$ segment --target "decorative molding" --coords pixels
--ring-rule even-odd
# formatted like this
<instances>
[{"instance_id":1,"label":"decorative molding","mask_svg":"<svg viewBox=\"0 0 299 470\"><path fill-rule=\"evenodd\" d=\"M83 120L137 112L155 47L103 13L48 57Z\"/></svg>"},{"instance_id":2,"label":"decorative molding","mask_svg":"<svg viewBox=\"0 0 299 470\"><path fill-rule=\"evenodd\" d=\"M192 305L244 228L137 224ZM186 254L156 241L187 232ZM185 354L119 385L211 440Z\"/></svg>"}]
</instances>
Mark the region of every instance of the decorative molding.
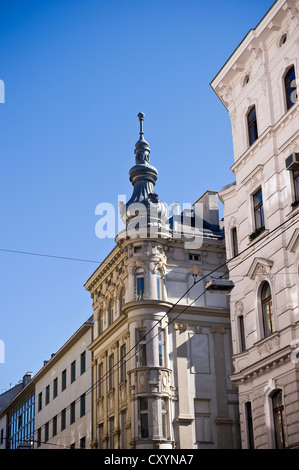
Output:
<instances>
[{"instance_id":1,"label":"decorative molding","mask_svg":"<svg viewBox=\"0 0 299 470\"><path fill-rule=\"evenodd\" d=\"M211 326L211 333L218 333L225 334L225 327L223 327Z\"/></svg>"},{"instance_id":2,"label":"decorative molding","mask_svg":"<svg viewBox=\"0 0 299 470\"><path fill-rule=\"evenodd\" d=\"M244 311L244 306L243 302L238 300L238 301L235 302L235 314L236 316L243 315Z\"/></svg>"},{"instance_id":3,"label":"decorative molding","mask_svg":"<svg viewBox=\"0 0 299 470\"><path fill-rule=\"evenodd\" d=\"M255 258L251 265L251 266L247 274L247 277L258 280L258 281L262 280L261 278L267 277L271 280L273 280L273 276L270 271L273 266L274 262L271 260L263 258Z\"/></svg>"},{"instance_id":4,"label":"decorative molding","mask_svg":"<svg viewBox=\"0 0 299 470\"><path fill-rule=\"evenodd\" d=\"M293 233L291 238L288 244L286 249L291 252L295 253L297 251L299 244L299 229L297 228Z\"/></svg>"},{"instance_id":5,"label":"decorative molding","mask_svg":"<svg viewBox=\"0 0 299 470\"><path fill-rule=\"evenodd\" d=\"M186 331L188 328L188 324L184 324L174 323L173 327L175 331L176 330L181 330Z\"/></svg>"},{"instance_id":6,"label":"decorative molding","mask_svg":"<svg viewBox=\"0 0 299 470\"><path fill-rule=\"evenodd\" d=\"M166 275L166 259L161 258L160 260L155 263L153 271L155 273L157 273L157 271L160 271L161 276L163 279Z\"/></svg>"},{"instance_id":7,"label":"decorative molding","mask_svg":"<svg viewBox=\"0 0 299 470\"><path fill-rule=\"evenodd\" d=\"M241 182L242 187L243 185L248 186L248 185L252 188L259 182L262 180L263 176L263 171L264 165L260 164Z\"/></svg>"},{"instance_id":8,"label":"decorative molding","mask_svg":"<svg viewBox=\"0 0 299 470\"><path fill-rule=\"evenodd\" d=\"M268 355L275 351L279 350L280 343L279 336L277 335L264 341L263 343L258 345L257 348L258 352L260 356L264 355Z\"/></svg>"}]
</instances>

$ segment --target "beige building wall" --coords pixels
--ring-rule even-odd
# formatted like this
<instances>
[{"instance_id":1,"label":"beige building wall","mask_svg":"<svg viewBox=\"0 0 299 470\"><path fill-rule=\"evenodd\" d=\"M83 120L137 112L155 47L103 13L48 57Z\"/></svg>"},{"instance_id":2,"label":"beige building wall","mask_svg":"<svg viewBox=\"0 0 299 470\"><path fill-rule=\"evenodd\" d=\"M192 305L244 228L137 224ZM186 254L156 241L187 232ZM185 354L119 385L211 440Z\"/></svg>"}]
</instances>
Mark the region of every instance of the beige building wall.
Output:
<instances>
[{"instance_id":1,"label":"beige building wall","mask_svg":"<svg viewBox=\"0 0 299 470\"><path fill-rule=\"evenodd\" d=\"M50 360L41 371L35 386L35 449L60 449L73 447L78 448L90 448L91 440L92 373L91 362L91 353L88 348L92 340L92 322L90 321L84 324ZM66 378L65 389L63 385L64 374Z\"/></svg>"},{"instance_id":2,"label":"beige building wall","mask_svg":"<svg viewBox=\"0 0 299 470\"><path fill-rule=\"evenodd\" d=\"M202 248L186 249L185 240L166 238L148 239L117 238L117 246L84 285L93 298L94 321L94 340L90 346L93 356L94 401L93 406L93 448L121 449L195 449L238 448L239 441L237 392L228 376L232 373L231 330L227 295L206 293L205 286L212 269L216 278L225 273L225 250L223 236L207 231ZM144 291L141 296L136 292L137 280L141 274L144 278ZM196 280L200 281L192 288Z\"/></svg>"}]
</instances>

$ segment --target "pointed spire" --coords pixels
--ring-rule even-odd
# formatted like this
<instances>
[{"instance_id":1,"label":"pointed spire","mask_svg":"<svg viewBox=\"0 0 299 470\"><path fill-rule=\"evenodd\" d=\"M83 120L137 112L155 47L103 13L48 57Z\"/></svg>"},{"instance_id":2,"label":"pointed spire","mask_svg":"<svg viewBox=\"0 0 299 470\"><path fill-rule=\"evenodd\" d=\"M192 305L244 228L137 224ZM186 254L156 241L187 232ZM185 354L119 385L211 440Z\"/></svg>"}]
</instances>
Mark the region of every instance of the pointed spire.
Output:
<instances>
[{"instance_id":1,"label":"pointed spire","mask_svg":"<svg viewBox=\"0 0 299 470\"><path fill-rule=\"evenodd\" d=\"M138 141L135 146L136 164L140 164L149 163L149 158L150 150L149 145L144 138L143 126L143 122L145 117L145 113L139 112L138 117L140 124L140 134L139 132L140 137Z\"/></svg>"}]
</instances>

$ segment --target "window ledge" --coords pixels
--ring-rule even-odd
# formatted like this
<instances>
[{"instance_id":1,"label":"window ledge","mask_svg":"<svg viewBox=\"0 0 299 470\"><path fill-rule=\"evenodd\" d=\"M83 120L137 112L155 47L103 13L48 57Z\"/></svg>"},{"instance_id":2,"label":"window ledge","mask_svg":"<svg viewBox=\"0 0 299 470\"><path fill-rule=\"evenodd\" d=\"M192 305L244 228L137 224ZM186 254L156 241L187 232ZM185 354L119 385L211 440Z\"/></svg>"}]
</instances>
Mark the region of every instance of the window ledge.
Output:
<instances>
[{"instance_id":1,"label":"window ledge","mask_svg":"<svg viewBox=\"0 0 299 470\"><path fill-rule=\"evenodd\" d=\"M291 208L291 211L286 214L286 217L289 217L297 215L299 212L299 204L295 207Z\"/></svg>"},{"instance_id":2,"label":"window ledge","mask_svg":"<svg viewBox=\"0 0 299 470\"><path fill-rule=\"evenodd\" d=\"M263 238L267 235L268 235L269 231L269 229L266 229L262 231L257 237L252 240L249 240L248 246L255 244L255 243Z\"/></svg>"}]
</instances>

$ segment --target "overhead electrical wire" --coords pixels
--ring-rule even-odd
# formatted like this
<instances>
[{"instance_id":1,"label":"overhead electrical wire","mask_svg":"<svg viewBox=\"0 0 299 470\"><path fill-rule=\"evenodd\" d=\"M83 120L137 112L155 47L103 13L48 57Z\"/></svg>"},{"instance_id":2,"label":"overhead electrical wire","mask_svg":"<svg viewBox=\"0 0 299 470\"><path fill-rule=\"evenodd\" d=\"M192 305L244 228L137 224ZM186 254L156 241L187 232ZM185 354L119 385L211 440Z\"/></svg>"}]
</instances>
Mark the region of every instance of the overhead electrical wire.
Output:
<instances>
[{"instance_id":1,"label":"overhead electrical wire","mask_svg":"<svg viewBox=\"0 0 299 470\"><path fill-rule=\"evenodd\" d=\"M220 269L246 252L251 249L257 244L261 242L259 238L236 256L225 262L198 280L195 280L194 283L180 298L156 323L124 356L109 370L98 380L94 383L86 390L85 395L93 391L100 383L105 381L121 367L123 363L123 359L134 350L136 350L137 346L144 340L153 329L157 327L170 312L190 291L193 287L203 280L210 276ZM259 251L269 244L296 224L299 220L297 220L294 222L273 238L269 240L263 245L243 259L237 264L230 269L218 279L222 278ZM189 308L202 296L205 294L206 290L205 288L202 293L188 305L184 307L182 311L163 328L160 328L160 331L165 329L171 324ZM297 214L295 214L285 221L271 231L264 234L263 239L267 238L281 228L288 222L294 218ZM159 333L159 331L156 335L150 338L146 345L150 343ZM130 359L136 355L136 351L133 355L126 359L125 364ZM67 410L72 406L70 405L64 409ZM78 403L81 397L74 401ZM60 416L61 413L57 413L56 417ZM43 424L40 429L44 428ZM52 419L47 422L50 423Z\"/></svg>"}]
</instances>

